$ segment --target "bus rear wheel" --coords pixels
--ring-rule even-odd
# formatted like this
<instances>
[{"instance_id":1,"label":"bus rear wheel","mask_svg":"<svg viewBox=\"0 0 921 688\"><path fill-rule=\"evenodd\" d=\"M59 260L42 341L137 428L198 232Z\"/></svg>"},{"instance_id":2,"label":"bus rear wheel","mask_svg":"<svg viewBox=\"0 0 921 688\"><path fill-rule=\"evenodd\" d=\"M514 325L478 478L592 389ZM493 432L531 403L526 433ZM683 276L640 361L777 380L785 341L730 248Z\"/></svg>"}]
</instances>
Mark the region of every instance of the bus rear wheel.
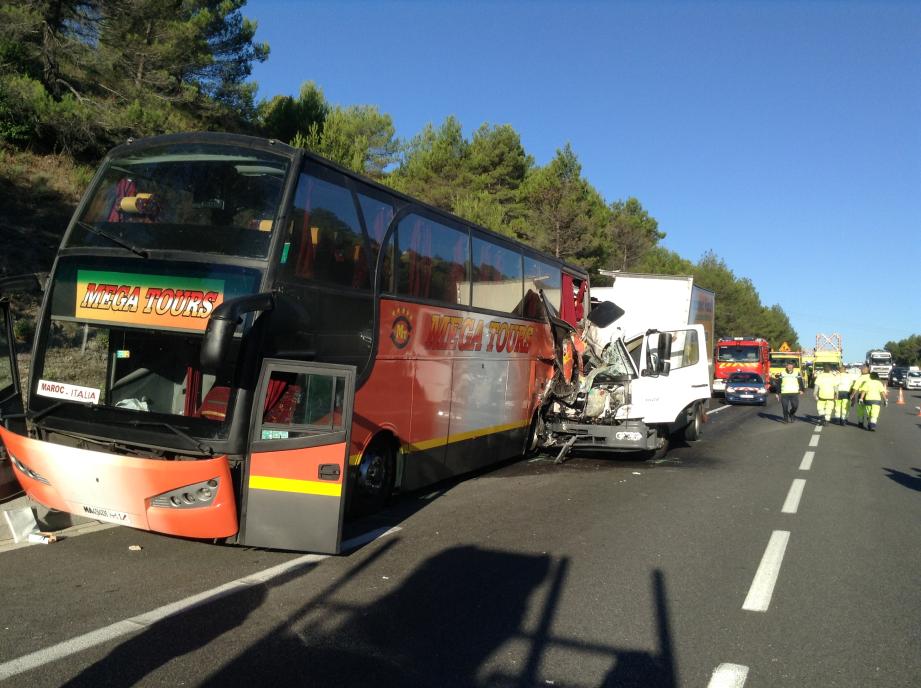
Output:
<instances>
[{"instance_id":1,"label":"bus rear wheel","mask_svg":"<svg viewBox=\"0 0 921 688\"><path fill-rule=\"evenodd\" d=\"M370 513L380 510L388 503L394 487L396 469L395 454L392 444L384 439L376 439L363 453L357 471L355 479L355 488L352 503L352 511L357 514Z\"/></svg>"}]
</instances>

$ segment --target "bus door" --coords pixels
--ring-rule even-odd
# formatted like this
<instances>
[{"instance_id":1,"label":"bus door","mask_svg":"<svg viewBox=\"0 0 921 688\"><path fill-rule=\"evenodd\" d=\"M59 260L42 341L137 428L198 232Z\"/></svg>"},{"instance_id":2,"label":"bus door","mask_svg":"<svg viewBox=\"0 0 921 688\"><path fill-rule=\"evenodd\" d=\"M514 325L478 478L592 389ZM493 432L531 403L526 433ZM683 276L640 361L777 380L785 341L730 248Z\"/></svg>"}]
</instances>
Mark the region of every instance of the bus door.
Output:
<instances>
[{"instance_id":1,"label":"bus door","mask_svg":"<svg viewBox=\"0 0 921 688\"><path fill-rule=\"evenodd\" d=\"M5 429L24 435L26 431L21 390L17 367L10 304L8 299L0 297L0 423ZM21 491L12 469L9 453L0 444L0 500Z\"/></svg>"},{"instance_id":2,"label":"bus door","mask_svg":"<svg viewBox=\"0 0 921 688\"><path fill-rule=\"evenodd\" d=\"M262 366L253 413L244 483L241 517L241 542L246 545L326 553L339 553L346 494L349 444L355 381L355 366L350 366L266 359Z\"/></svg>"}]
</instances>

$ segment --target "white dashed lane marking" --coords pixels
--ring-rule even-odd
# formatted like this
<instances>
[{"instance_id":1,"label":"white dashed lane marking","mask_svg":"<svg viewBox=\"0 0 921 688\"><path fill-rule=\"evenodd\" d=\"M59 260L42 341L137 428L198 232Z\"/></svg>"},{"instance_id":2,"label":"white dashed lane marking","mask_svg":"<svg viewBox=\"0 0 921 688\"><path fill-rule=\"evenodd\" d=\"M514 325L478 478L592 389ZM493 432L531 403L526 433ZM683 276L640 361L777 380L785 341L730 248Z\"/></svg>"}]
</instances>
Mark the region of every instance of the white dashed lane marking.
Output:
<instances>
[{"instance_id":1,"label":"white dashed lane marking","mask_svg":"<svg viewBox=\"0 0 921 688\"><path fill-rule=\"evenodd\" d=\"M790 531L773 531L747 596L743 604L742 610L766 612L770 604L790 535Z\"/></svg>"},{"instance_id":2,"label":"white dashed lane marking","mask_svg":"<svg viewBox=\"0 0 921 688\"><path fill-rule=\"evenodd\" d=\"M810 470L815 455L815 451L806 451L804 455L801 463L798 469L805 471Z\"/></svg>"},{"instance_id":3,"label":"white dashed lane marking","mask_svg":"<svg viewBox=\"0 0 921 688\"><path fill-rule=\"evenodd\" d=\"M810 437L809 446L812 447L817 447L820 439L819 435L815 434L814 434Z\"/></svg>"},{"instance_id":4,"label":"white dashed lane marking","mask_svg":"<svg viewBox=\"0 0 921 688\"><path fill-rule=\"evenodd\" d=\"M796 514L803 492L806 483L806 479L794 479L792 483L782 508L782 513L791 514Z\"/></svg>"},{"instance_id":5,"label":"white dashed lane marking","mask_svg":"<svg viewBox=\"0 0 921 688\"><path fill-rule=\"evenodd\" d=\"M749 667L742 665L730 663L721 663L714 671L708 684L707 688L743 688L749 671Z\"/></svg>"}]
</instances>

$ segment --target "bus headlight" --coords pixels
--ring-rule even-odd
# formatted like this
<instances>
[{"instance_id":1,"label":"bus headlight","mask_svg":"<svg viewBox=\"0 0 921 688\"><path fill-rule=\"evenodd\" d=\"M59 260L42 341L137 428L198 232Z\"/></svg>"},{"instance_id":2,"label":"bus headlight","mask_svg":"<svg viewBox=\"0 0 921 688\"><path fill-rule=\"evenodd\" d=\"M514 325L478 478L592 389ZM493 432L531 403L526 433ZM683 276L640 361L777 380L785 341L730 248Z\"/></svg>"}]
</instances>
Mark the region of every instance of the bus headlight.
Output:
<instances>
[{"instance_id":1,"label":"bus headlight","mask_svg":"<svg viewBox=\"0 0 921 688\"><path fill-rule=\"evenodd\" d=\"M187 485L156 496L151 501L152 506L164 508L196 508L210 506L216 495L219 481L216 477L209 480Z\"/></svg>"},{"instance_id":2,"label":"bus headlight","mask_svg":"<svg viewBox=\"0 0 921 688\"><path fill-rule=\"evenodd\" d=\"M50 486L50 481L40 474L30 468L22 462L10 452L7 452L14 466L22 473L28 477L42 483Z\"/></svg>"}]
</instances>

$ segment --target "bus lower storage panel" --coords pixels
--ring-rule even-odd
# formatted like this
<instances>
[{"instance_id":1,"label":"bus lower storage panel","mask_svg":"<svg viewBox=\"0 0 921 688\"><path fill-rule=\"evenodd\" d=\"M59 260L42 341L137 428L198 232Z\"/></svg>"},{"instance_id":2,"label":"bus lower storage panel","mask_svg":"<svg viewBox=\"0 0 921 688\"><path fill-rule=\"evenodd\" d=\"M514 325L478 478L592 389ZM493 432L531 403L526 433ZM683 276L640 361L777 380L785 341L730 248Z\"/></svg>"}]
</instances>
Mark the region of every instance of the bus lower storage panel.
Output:
<instances>
[{"instance_id":1,"label":"bus lower storage panel","mask_svg":"<svg viewBox=\"0 0 921 688\"><path fill-rule=\"evenodd\" d=\"M571 449L581 451L636 451L653 450L657 448L658 436L656 431L640 420L627 420L614 425L577 423L572 421L548 420L545 425L545 433L553 441L544 444L544 448L549 450L563 445L574 436L577 437Z\"/></svg>"}]
</instances>

